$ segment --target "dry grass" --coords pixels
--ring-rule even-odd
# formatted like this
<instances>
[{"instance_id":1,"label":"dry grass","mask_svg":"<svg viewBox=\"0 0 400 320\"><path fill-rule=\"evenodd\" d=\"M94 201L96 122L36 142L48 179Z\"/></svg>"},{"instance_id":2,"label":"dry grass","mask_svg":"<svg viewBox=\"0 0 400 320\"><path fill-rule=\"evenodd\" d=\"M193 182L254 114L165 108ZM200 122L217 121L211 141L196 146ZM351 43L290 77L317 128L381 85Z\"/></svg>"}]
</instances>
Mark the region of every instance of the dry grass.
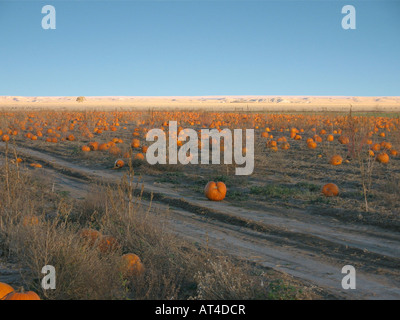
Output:
<instances>
[{"instance_id":1,"label":"dry grass","mask_svg":"<svg viewBox=\"0 0 400 320\"><path fill-rule=\"evenodd\" d=\"M207 249L199 248L169 232L165 217L169 213L161 212L158 216L150 213L149 209L143 206L141 197L133 196L136 186L132 182L133 169L115 186L93 186L93 191L88 198L82 201L74 201L66 199L51 191L49 187L30 173L12 163L8 157L0 169L0 182L3 189L0 195L0 236L2 249L6 254L6 258L17 262L27 272L23 274L26 289L36 290L44 299L225 299L305 298L297 289L287 295L271 295L264 275L252 267ZM96 246L91 246L80 237L80 230L88 227L98 230L103 234L115 237L120 245L116 250L106 253L101 253ZM145 267L145 274L133 277L124 277L120 270L122 253L132 252L139 255ZM57 290L43 290L40 285L42 277L41 270L44 265L53 265L56 270ZM30 222L33 215L39 219L37 223L25 223L27 216ZM7 179L13 183L4 183Z\"/></svg>"}]
</instances>

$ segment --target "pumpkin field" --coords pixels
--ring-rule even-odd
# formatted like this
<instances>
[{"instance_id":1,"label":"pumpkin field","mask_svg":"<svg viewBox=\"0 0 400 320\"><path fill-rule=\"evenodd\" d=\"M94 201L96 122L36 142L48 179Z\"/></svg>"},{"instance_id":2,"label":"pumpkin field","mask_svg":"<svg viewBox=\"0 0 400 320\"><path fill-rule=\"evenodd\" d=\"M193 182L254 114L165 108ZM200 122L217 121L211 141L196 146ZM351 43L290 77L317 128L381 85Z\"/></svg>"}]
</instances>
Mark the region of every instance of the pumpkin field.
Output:
<instances>
[{"instance_id":1,"label":"pumpkin field","mask_svg":"<svg viewBox=\"0 0 400 320\"><path fill-rule=\"evenodd\" d=\"M400 298L400 119L398 113L326 112L237 112L137 110L105 111L53 111L47 110L0 110L0 270L0 299L24 299L25 295L34 293L45 299L336 299ZM200 129L254 129L254 170L251 175L235 175L235 169L239 164L223 164L224 141L210 138L210 150L216 145L221 151L221 164L149 164L145 156L152 143L146 139L148 131L156 127L168 133L169 120L178 122L178 133L190 127L200 134ZM53 265L57 271L57 290L45 290L40 287L41 271L44 265ZM351 264L357 271L357 290L342 290L342 268ZM177 141L178 148L182 148L186 141ZM244 142L243 155L248 151Z\"/></svg>"}]
</instances>

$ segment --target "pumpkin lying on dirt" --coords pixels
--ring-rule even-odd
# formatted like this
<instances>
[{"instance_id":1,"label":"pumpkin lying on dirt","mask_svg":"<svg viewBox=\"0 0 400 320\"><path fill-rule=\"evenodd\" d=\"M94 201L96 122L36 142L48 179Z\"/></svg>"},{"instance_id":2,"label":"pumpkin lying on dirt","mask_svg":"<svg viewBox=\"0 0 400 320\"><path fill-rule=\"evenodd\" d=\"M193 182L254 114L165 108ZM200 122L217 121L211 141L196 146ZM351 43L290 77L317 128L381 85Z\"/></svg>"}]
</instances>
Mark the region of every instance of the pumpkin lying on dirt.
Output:
<instances>
[{"instance_id":1,"label":"pumpkin lying on dirt","mask_svg":"<svg viewBox=\"0 0 400 320\"><path fill-rule=\"evenodd\" d=\"M383 152L383 153L378 154L376 158L376 162L377 160L380 164L381 163L385 164L389 162L389 157L387 153Z\"/></svg>"},{"instance_id":2,"label":"pumpkin lying on dirt","mask_svg":"<svg viewBox=\"0 0 400 320\"><path fill-rule=\"evenodd\" d=\"M0 282L0 300L4 300L5 299L7 295L14 291L14 289L9 285L5 283Z\"/></svg>"},{"instance_id":3,"label":"pumpkin lying on dirt","mask_svg":"<svg viewBox=\"0 0 400 320\"><path fill-rule=\"evenodd\" d=\"M322 192L325 196L330 197L337 196L339 193L339 189L336 185L332 183L327 183L329 184L324 185L322 189Z\"/></svg>"},{"instance_id":4,"label":"pumpkin lying on dirt","mask_svg":"<svg viewBox=\"0 0 400 320\"><path fill-rule=\"evenodd\" d=\"M219 182L215 183L214 181L209 181L211 182L208 182L204 190L204 192L206 196L209 200L216 201L220 201L224 199L226 195L226 190L227 192L226 186L223 182Z\"/></svg>"},{"instance_id":5,"label":"pumpkin lying on dirt","mask_svg":"<svg viewBox=\"0 0 400 320\"><path fill-rule=\"evenodd\" d=\"M125 163L122 159L117 159L119 160L116 160L114 165L114 169L118 169L124 167Z\"/></svg>"},{"instance_id":6,"label":"pumpkin lying on dirt","mask_svg":"<svg viewBox=\"0 0 400 320\"><path fill-rule=\"evenodd\" d=\"M343 159L342 158L340 155L335 155L333 156L332 156L330 160L330 164L336 166L342 164Z\"/></svg>"},{"instance_id":7,"label":"pumpkin lying on dirt","mask_svg":"<svg viewBox=\"0 0 400 320\"><path fill-rule=\"evenodd\" d=\"M4 300L41 300L39 296L34 292L32 291L24 292L23 287L20 291L20 292L13 291L4 297Z\"/></svg>"},{"instance_id":8,"label":"pumpkin lying on dirt","mask_svg":"<svg viewBox=\"0 0 400 320\"><path fill-rule=\"evenodd\" d=\"M142 153L138 153L134 156L134 160L141 160L141 161L145 159L144 155Z\"/></svg>"}]
</instances>

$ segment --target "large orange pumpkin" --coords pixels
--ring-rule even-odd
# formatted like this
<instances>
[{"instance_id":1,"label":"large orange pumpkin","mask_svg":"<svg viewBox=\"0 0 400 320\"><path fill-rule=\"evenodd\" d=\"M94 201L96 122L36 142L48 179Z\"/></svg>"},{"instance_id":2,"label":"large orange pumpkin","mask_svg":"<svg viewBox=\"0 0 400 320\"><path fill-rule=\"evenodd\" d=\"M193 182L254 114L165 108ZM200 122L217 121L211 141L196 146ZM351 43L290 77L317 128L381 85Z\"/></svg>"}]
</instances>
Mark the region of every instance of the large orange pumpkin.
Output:
<instances>
[{"instance_id":1,"label":"large orange pumpkin","mask_svg":"<svg viewBox=\"0 0 400 320\"><path fill-rule=\"evenodd\" d=\"M34 292L33 291L23 292L17 292L13 291L6 296L4 300L41 300L39 296Z\"/></svg>"},{"instance_id":2,"label":"large orange pumpkin","mask_svg":"<svg viewBox=\"0 0 400 320\"><path fill-rule=\"evenodd\" d=\"M93 151L94 151L98 150L99 145L98 142L90 142L88 145L92 152Z\"/></svg>"},{"instance_id":3,"label":"large orange pumpkin","mask_svg":"<svg viewBox=\"0 0 400 320\"><path fill-rule=\"evenodd\" d=\"M5 283L0 282L0 300L4 300L7 295L14 291L14 289L9 285Z\"/></svg>"},{"instance_id":4,"label":"large orange pumpkin","mask_svg":"<svg viewBox=\"0 0 400 320\"><path fill-rule=\"evenodd\" d=\"M327 183L329 184L324 185L322 189L322 193L326 196L328 197L337 196L339 193L339 189L336 184L331 183Z\"/></svg>"},{"instance_id":5,"label":"large orange pumpkin","mask_svg":"<svg viewBox=\"0 0 400 320\"><path fill-rule=\"evenodd\" d=\"M389 158L388 154L383 152L383 153L378 154L376 158L376 161L380 162L378 163L383 163L385 164L389 162Z\"/></svg>"},{"instance_id":6,"label":"large orange pumpkin","mask_svg":"<svg viewBox=\"0 0 400 320\"><path fill-rule=\"evenodd\" d=\"M209 181L211 182L208 182L204 190L204 192L206 196L209 200L216 201L220 201L224 199L226 195L226 190L227 192L226 186L223 182L219 182L215 183L214 181Z\"/></svg>"},{"instance_id":7,"label":"large orange pumpkin","mask_svg":"<svg viewBox=\"0 0 400 320\"><path fill-rule=\"evenodd\" d=\"M98 150L103 151L108 150L110 147L111 146L107 143L103 143L98 146Z\"/></svg>"}]
</instances>

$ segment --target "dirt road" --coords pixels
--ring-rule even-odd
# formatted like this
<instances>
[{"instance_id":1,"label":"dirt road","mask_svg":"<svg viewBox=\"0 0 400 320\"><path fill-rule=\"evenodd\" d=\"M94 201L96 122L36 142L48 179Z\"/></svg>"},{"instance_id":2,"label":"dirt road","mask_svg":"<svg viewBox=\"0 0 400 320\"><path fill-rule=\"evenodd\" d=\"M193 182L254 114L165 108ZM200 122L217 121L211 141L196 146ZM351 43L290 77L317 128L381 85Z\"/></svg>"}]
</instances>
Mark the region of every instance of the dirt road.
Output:
<instances>
[{"instance_id":1,"label":"dirt road","mask_svg":"<svg viewBox=\"0 0 400 320\"><path fill-rule=\"evenodd\" d=\"M400 232L369 225L350 224L331 217L299 210L265 206L262 210L247 209L234 206L226 202L211 202L197 196L186 189L173 188L143 177L144 191L143 205L149 206L149 196L153 193L152 210L159 212L168 212L164 218L169 220L174 231L187 239L214 247L225 252L289 274L322 288L337 297L348 299L400 299ZM17 148L18 153L24 157L44 163L44 167L41 171L54 182L56 190L68 191L70 195L76 198L84 198L90 190L90 183L97 181L116 182L123 174L114 170L89 168L54 156L44 152L27 148ZM340 271L344 265L353 265L356 269L356 290L342 290L341 282L344 275Z\"/></svg>"}]
</instances>

